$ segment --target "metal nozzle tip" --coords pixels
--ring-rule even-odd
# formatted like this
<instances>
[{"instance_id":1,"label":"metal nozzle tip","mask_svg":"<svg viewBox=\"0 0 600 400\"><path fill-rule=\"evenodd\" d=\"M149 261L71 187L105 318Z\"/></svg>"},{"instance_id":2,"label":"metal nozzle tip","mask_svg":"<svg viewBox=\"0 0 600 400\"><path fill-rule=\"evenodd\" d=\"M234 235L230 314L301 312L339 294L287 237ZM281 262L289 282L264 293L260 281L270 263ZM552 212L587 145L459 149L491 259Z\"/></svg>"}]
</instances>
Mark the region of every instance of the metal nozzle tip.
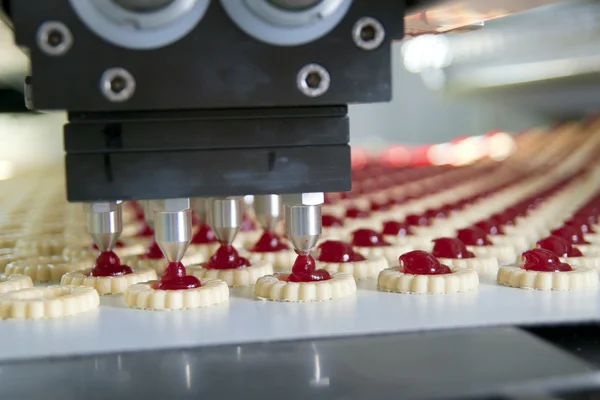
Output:
<instances>
[{"instance_id":1,"label":"metal nozzle tip","mask_svg":"<svg viewBox=\"0 0 600 400\"><path fill-rule=\"evenodd\" d=\"M213 198L209 200L209 204L208 221L219 241L223 243L232 243L242 223L242 212L243 214L242 199L229 197L227 198Z\"/></svg>"},{"instance_id":2,"label":"metal nozzle tip","mask_svg":"<svg viewBox=\"0 0 600 400\"><path fill-rule=\"evenodd\" d=\"M108 251L114 248L122 231L122 224L121 201L116 202L101 202L86 204L85 209L86 211L87 229L94 242L100 251Z\"/></svg>"},{"instance_id":3,"label":"metal nozzle tip","mask_svg":"<svg viewBox=\"0 0 600 400\"><path fill-rule=\"evenodd\" d=\"M296 205L285 207L286 229L286 233L294 248L300 254L308 254L314 249L321 234L322 227L321 214L321 209L320 205Z\"/></svg>"},{"instance_id":4,"label":"metal nozzle tip","mask_svg":"<svg viewBox=\"0 0 600 400\"><path fill-rule=\"evenodd\" d=\"M169 262L179 262L183 257L190 243L192 235L192 212L190 208L185 210L169 212L155 212L154 216L155 234L155 238L156 242Z\"/></svg>"},{"instance_id":5,"label":"metal nozzle tip","mask_svg":"<svg viewBox=\"0 0 600 400\"><path fill-rule=\"evenodd\" d=\"M257 219L263 229L269 231L273 231L276 227L278 221L280 220L282 212L281 196L272 194L270 195L258 195L254 196L254 208Z\"/></svg>"}]
</instances>

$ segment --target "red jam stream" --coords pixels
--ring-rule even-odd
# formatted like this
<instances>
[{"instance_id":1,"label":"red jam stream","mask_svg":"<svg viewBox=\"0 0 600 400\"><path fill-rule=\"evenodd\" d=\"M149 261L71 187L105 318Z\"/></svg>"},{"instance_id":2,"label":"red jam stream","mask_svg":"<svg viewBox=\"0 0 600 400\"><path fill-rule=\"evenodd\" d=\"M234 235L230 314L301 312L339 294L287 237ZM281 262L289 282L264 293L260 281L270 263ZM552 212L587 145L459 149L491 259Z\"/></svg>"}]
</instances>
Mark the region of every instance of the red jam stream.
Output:
<instances>
[{"instance_id":1,"label":"red jam stream","mask_svg":"<svg viewBox=\"0 0 600 400\"><path fill-rule=\"evenodd\" d=\"M124 242L123 242L119 240L119 241L116 242L115 247L116 248L123 248L125 246ZM99 250L98 246L95 244L93 244L89 247L93 250Z\"/></svg>"},{"instance_id":2,"label":"red jam stream","mask_svg":"<svg viewBox=\"0 0 600 400\"><path fill-rule=\"evenodd\" d=\"M201 282L197 277L186 274L186 270L184 266L181 262L169 262L167 265L165 270L161 276L160 281L156 287L156 289L163 290L181 290L197 288L201 286Z\"/></svg>"},{"instance_id":3,"label":"red jam stream","mask_svg":"<svg viewBox=\"0 0 600 400\"><path fill-rule=\"evenodd\" d=\"M250 266L251 264L249 260L240 256L235 248L230 244L222 244L210 258L208 262L203 264L203 267L209 269L218 269L222 270L227 269L236 269Z\"/></svg>"},{"instance_id":4,"label":"red jam stream","mask_svg":"<svg viewBox=\"0 0 600 400\"><path fill-rule=\"evenodd\" d=\"M120 276L133 273L132 268L126 265L122 265L120 259L114 252L110 251L105 251L99 253L97 257L96 262L91 271L90 276L100 277L113 276Z\"/></svg>"},{"instance_id":5,"label":"red jam stream","mask_svg":"<svg viewBox=\"0 0 600 400\"><path fill-rule=\"evenodd\" d=\"M279 279L284 281L293 282L312 282L332 279L330 273L323 269L316 269L316 263L313 257L309 255L298 255L292 268L292 272L288 275L280 275Z\"/></svg>"}]
</instances>

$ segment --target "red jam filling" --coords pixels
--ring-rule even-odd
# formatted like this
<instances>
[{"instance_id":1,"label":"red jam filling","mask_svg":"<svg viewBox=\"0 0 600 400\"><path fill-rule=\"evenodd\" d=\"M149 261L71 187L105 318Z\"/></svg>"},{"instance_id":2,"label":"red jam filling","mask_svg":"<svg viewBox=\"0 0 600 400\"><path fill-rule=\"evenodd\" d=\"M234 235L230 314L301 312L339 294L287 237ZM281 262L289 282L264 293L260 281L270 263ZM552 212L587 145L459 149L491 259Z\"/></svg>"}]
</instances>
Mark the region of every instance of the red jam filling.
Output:
<instances>
[{"instance_id":1,"label":"red jam filling","mask_svg":"<svg viewBox=\"0 0 600 400\"><path fill-rule=\"evenodd\" d=\"M143 224L136 234L136 236L141 237L150 237L154 235L154 232L152 228L145 222Z\"/></svg>"},{"instance_id":2,"label":"red jam filling","mask_svg":"<svg viewBox=\"0 0 600 400\"><path fill-rule=\"evenodd\" d=\"M209 269L236 269L250 266L251 264L249 260L240 256L235 248L230 244L222 244L211 257L208 262L203 264L203 267Z\"/></svg>"},{"instance_id":3,"label":"red jam filling","mask_svg":"<svg viewBox=\"0 0 600 400\"><path fill-rule=\"evenodd\" d=\"M445 218L447 217L447 213L441 208L439 209L429 209L424 212L423 215L430 220L432 219L436 219L441 218L439 219Z\"/></svg>"},{"instance_id":4,"label":"red jam filling","mask_svg":"<svg viewBox=\"0 0 600 400\"><path fill-rule=\"evenodd\" d=\"M468 228L460 229L457 233L457 238L466 245L477 246L488 246L493 244L489 240L485 231L477 227L470 227Z\"/></svg>"},{"instance_id":5,"label":"red jam filling","mask_svg":"<svg viewBox=\"0 0 600 400\"><path fill-rule=\"evenodd\" d=\"M240 229L241 232L255 231L257 228L256 223L245 214L244 213Z\"/></svg>"},{"instance_id":6,"label":"red jam filling","mask_svg":"<svg viewBox=\"0 0 600 400\"><path fill-rule=\"evenodd\" d=\"M536 248L524 252L521 257L522 261L522 268L526 270L542 272L563 272L572 271L571 265L561 262L557 255L550 251L540 248Z\"/></svg>"},{"instance_id":7,"label":"red jam filling","mask_svg":"<svg viewBox=\"0 0 600 400\"><path fill-rule=\"evenodd\" d=\"M410 226L429 226L430 224L430 219L427 217L423 215L409 215L405 217L405 223L409 225Z\"/></svg>"},{"instance_id":8,"label":"red jam filling","mask_svg":"<svg viewBox=\"0 0 600 400\"><path fill-rule=\"evenodd\" d=\"M331 276L327 270L321 269L316 270L316 263L312 256L308 255L298 255L293 265L291 273L286 276L284 275L280 276L280 280L285 280L289 282L311 282L331 279Z\"/></svg>"},{"instance_id":9,"label":"red jam filling","mask_svg":"<svg viewBox=\"0 0 600 400\"><path fill-rule=\"evenodd\" d=\"M569 225L563 225L562 227L555 229L551 231L551 235L562 237L568 241L572 244L590 244L583 239L583 235L581 231L574 227Z\"/></svg>"},{"instance_id":10,"label":"red jam filling","mask_svg":"<svg viewBox=\"0 0 600 400\"><path fill-rule=\"evenodd\" d=\"M163 290L181 290L197 288L201 286L201 282L196 276L186 275L186 270L181 262L169 262L167 265L165 270L161 276L160 281L156 287L156 289Z\"/></svg>"},{"instance_id":11,"label":"red jam filling","mask_svg":"<svg viewBox=\"0 0 600 400\"><path fill-rule=\"evenodd\" d=\"M254 245L249 251L254 252L262 253L283 251L284 250L288 250L289 246L282 241L280 237L276 233L269 231L265 231Z\"/></svg>"},{"instance_id":12,"label":"red jam filling","mask_svg":"<svg viewBox=\"0 0 600 400\"><path fill-rule=\"evenodd\" d=\"M486 233L490 235L495 235L504 234L504 232L501 225L497 223L498 222L490 219L488 220L483 220L476 223L473 225L481 229Z\"/></svg>"},{"instance_id":13,"label":"red jam filling","mask_svg":"<svg viewBox=\"0 0 600 400\"><path fill-rule=\"evenodd\" d=\"M352 207L346 210L346 217L348 218L357 219L368 218L370 214L368 211L359 209L360 208Z\"/></svg>"},{"instance_id":14,"label":"red jam filling","mask_svg":"<svg viewBox=\"0 0 600 400\"><path fill-rule=\"evenodd\" d=\"M126 265L122 265L120 259L114 252L110 251L105 251L99 253L96 259L96 262L91 271L90 276L100 277L103 276L120 276L133 273L132 268Z\"/></svg>"},{"instance_id":15,"label":"red jam filling","mask_svg":"<svg viewBox=\"0 0 600 400\"><path fill-rule=\"evenodd\" d=\"M139 256L139 258L146 259L163 259L164 255L162 251L156 242L157 241L153 241L148 248L145 253L145 254Z\"/></svg>"},{"instance_id":16,"label":"red jam filling","mask_svg":"<svg viewBox=\"0 0 600 400\"><path fill-rule=\"evenodd\" d=\"M331 215L324 214L323 216L322 214L322 227L341 227L343 226L343 222L342 220Z\"/></svg>"},{"instance_id":17,"label":"red jam filling","mask_svg":"<svg viewBox=\"0 0 600 400\"><path fill-rule=\"evenodd\" d=\"M499 225L514 225L514 221L517 217L507 212L503 212L501 213L495 214L489 219L493 222Z\"/></svg>"},{"instance_id":18,"label":"red jam filling","mask_svg":"<svg viewBox=\"0 0 600 400\"><path fill-rule=\"evenodd\" d=\"M536 243L536 247L547 250L552 252L560 257L581 257L582 253L576 248L572 247L571 243L562 237L556 236L550 236L540 240Z\"/></svg>"},{"instance_id":19,"label":"red jam filling","mask_svg":"<svg viewBox=\"0 0 600 400\"><path fill-rule=\"evenodd\" d=\"M341 263L363 261L366 259L362 255L354 251L351 245L343 242L330 240L322 243L317 249L318 253L317 261L332 263Z\"/></svg>"},{"instance_id":20,"label":"red jam filling","mask_svg":"<svg viewBox=\"0 0 600 400\"><path fill-rule=\"evenodd\" d=\"M371 211L385 211L389 210L392 204L391 204L388 202L380 202L372 201L370 207Z\"/></svg>"},{"instance_id":21,"label":"red jam filling","mask_svg":"<svg viewBox=\"0 0 600 400\"><path fill-rule=\"evenodd\" d=\"M475 256L472 252L468 251L465 244L461 240L453 238L439 238L433 240L434 244L432 254L434 257L445 258L459 259L468 258L474 258Z\"/></svg>"},{"instance_id":22,"label":"red jam filling","mask_svg":"<svg viewBox=\"0 0 600 400\"><path fill-rule=\"evenodd\" d=\"M579 231L580 231L584 234L588 234L595 233L595 232L592 225L587 219L574 217L569 220L565 222L565 225L569 225L574 227Z\"/></svg>"},{"instance_id":23,"label":"red jam filling","mask_svg":"<svg viewBox=\"0 0 600 400\"><path fill-rule=\"evenodd\" d=\"M192 238L190 244L208 244L218 242L215 234L211 228L208 224L205 223L200 225L198 229Z\"/></svg>"},{"instance_id":24,"label":"red jam filling","mask_svg":"<svg viewBox=\"0 0 600 400\"><path fill-rule=\"evenodd\" d=\"M452 273L452 270L447 266L440 263L436 257L431 254L421 250L416 250L404 254L399 257L399 263L401 271L407 274L422 275L435 275Z\"/></svg>"},{"instance_id":25,"label":"red jam filling","mask_svg":"<svg viewBox=\"0 0 600 400\"><path fill-rule=\"evenodd\" d=\"M382 236L373 230L367 229L358 229L352 233L352 245L362 247L377 247L390 246L391 244L385 241Z\"/></svg>"},{"instance_id":26,"label":"red jam filling","mask_svg":"<svg viewBox=\"0 0 600 400\"><path fill-rule=\"evenodd\" d=\"M387 221L383 223L383 235L391 235L400 237L404 237L412 234L411 230L409 225L403 222L391 221Z\"/></svg>"},{"instance_id":27,"label":"red jam filling","mask_svg":"<svg viewBox=\"0 0 600 400\"><path fill-rule=\"evenodd\" d=\"M116 248L122 248L126 245L121 241L120 240L116 242L115 247ZM92 244L90 247L91 250L99 250L98 246L96 244Z\"/></svg>"}]
</instances>

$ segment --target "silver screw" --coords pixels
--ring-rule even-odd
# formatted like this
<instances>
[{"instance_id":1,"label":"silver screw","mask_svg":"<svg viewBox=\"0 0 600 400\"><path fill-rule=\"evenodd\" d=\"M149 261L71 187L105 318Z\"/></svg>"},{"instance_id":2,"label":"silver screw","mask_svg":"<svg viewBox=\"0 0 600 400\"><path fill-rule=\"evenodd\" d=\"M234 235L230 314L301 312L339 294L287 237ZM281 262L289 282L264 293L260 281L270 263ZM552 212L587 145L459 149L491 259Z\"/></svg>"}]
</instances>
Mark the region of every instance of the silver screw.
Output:
<instances>
[{"instance_id":1,"label":"silver screw","mask_svg":"<svg viewBox=\"0 0 600 400\"><path fill-rule=\"evenodd\" d=\"M379 21L371 17L362 17L354 25L352 31L352 37L356 45L361 49L369 51L378 48L383 42L385 38L385 29Z\"/></svg>"},{"instance_id":2,"label":"silver screw","mask_svg":"<svg viewBox=\"0 0 600 400\"><path fill-rule=\"evenodd\" d=\"M36 38L38 46L42 51L48 55L55 56L60 56L66 54L73 44L73 37L70 31L66 25L58 21L48 21L41 24L37 31Z\"/></svg>"},{"instance_id":3,"label":"silver screw","mask_svg":"<svg viewBox=\"0 0 600 400\"><path fill-rule=\"evenodd\" d=\"M112 102L123 102L131 98L135 91L136 83L133 75L123 68L110 68L103 73L100 82L100 87L101 91L108 100Z\"/></svg>"},{"instance_id":4,"label":"silver screw","mask_svg":"<svg viewBox=\"0 0 600 400\"><path fill-rule=\"evenodd\" d=\"M309 64L301 68L297 75L296 81L298 89L305 95L309 97L317 97L322 95L327 92L330 86L331 79L327 70L319 64Z\"/></svg>"}]
</instances>

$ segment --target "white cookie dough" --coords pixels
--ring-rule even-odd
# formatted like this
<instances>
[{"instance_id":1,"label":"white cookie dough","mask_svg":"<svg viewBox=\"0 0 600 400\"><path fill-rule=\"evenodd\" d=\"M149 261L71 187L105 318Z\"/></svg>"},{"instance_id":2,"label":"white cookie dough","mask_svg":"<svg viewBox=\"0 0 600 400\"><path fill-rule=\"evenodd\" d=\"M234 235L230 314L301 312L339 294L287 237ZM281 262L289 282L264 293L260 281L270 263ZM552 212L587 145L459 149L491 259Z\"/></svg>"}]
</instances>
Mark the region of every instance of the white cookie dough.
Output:
<instances>
[{"instance_id":1,"label":"white cookie dough","mask_svg":"<svg viewBox=\"0 0 600 400\"><path fill-rule=\"evenodd\" d=\"M91 275L92 268L70 272L63 275L61 279L61 285L66 286L85 286L95 288L100 295L115 294L119 294L124 293L127 288L135 283L145 282L158 279L155 270L150 268L138 267L133 269L133 273L116 276L100 276L96 277Z\"/></svg>"},{"instance_id":2,"label":"white cookie dough","mask_svg":"<svg viewBox=\"0 0 600 400\"><path fill-rule=\"evenodd\" d=\"M269 275L259 278L256 283L254 293L256 298L263 300L279 301L284 302L302 302L321 301L338 299L349 296L355 293L357 289L355 280L352 275L343 273L335 273L331 275L331 279L312 282L288 282L280 279L282 274Z\"/></svg>"},{"instance_id":3,"label":"white cookie dough","mask_svg":"<svg viewBox=\"0 0 600 400\"><path fill-rule=\"evenodd\" d=\"M509 265L498 268L497 282L502 285L507 286L525 289L548 290L565 291L572 290L595 289L598 285L598 274L595 269L586 267L572 266L573 271L555 272L543 272L526 270L517 265Z\"/></svg>"},{"instance_id":4,"label":"white cookie dough","mask_svg":"<svg viewBox=\"0 0 600 400\"><path fill-rule=\"evenodd\" d=\"M0 294L18 290L29 288L33 287L33 282L29 276L25 275L18 275L0 275Z\"/></svg>"},{"instance_id":5,"label":"white cookie dough","mask_svg":"<svg viewBox=\"0 0 600 400\"><path fill-rule=\"evenodd\" d=\"M155 259L145 258L141 258L137 256L130 257L123 257L121 260L123 265L127 265L134 269L143 268L150 268L156 271L157 274L161 274L163 273L168 262L165 258ZM194 253L186 252L181 262L185 265L197 264L204 262L206 258L202 254L198 252Z\"/></svg>"},{"instance_id":6,"label":"white cookie dough","mask_svg":"<svg viewBox=\"0 0 600 400\"><path fill-rule=\"evenodd\" d=\"M410 246L401 244L391 243L389 246L372 246L368 247L358 246L353 246L354 250L362 255L366 258L377 256L384 256L390 265L397 264L399 256L414 249Z\"/></svg>"},{"instance_id":7,"label":"white cookie dough","mask_svg":"<svg viewBox=\"0 0 600 400\"><path fill-rule=\"evenodd\" d=\"M464 269L451 267L452 273L447 274L429 275L423 275L407 274L401 271L400 267L396 266L382 271L379 275L378 280L378 290L383 291L390 292L414 294L438 294L464 292L474 290L479 286L479 280L477 272L471 269Z\"/></svg>"},{"instance_id":8,"label":"white cookie dough","mask_svg":"<svg viewBox=\"0 0 600 400\"><path fill-rule=\"evenodd\" d=\"M477 256L473 258L464 258L460 259L452 258L438 258L440 263L452 267L463 269L471 269L476 271L480 276L484 276L488 278L495 279L497 275L499 267L498 260L492 256ZM510 261L514 262L514 258Z\"/></svg>"},{"instance_id":9,"label":"white cookie dough","mask_svg":"<svg viewBox=\"0 0 600 400\"><path fill-rule=\"evenodd\" d=\"M297 256L294 250L283 250L275 252L253 252L246 249L242 255L251 261L252 264L263 262L267 263L271 265L275 271L286 271L290 270Z\"/></svg>"},{"instance_id":10,"label":"white cookie dough","mask_svg":"<svg viewBox=\"0 0 600 400\"><path fill-rule=\"evenodd\" d=\"M506 244L502 245L498 244L492 244L494 245L480 246L474 246L468 245L466 246L468 250L475 254L476 257L489 258L493 258L497 259L497 265L504 265L513 263L515 259L518 255L516 249L511 245Z\"/></svg>"},{"instance_id":11,"label":"white cookie dough","mask_svg":"<svg viewBox=\"0 0 600 400\"><path fill-rule=\"evenodd\" d=\"M561 262L566 263L570 265L576 265L584 267L593 268L600 272L600 255L588 255L590 256L574 257L560 257Z\"/></svg>"},{"instance_id":12,"label":"white cookie dough","mask_svg":"<svg viewBox=\"0 0 600 400\"><path fill-rule=\"evenodd\" d=\"M81 286L77 287L56 285L54 286L29 288L10 292L0 295L0 319L32 319L55 318L78 314L97 308L99 305L99 295L95 289Z\"/></svg>"},{"instance_id":13,"label":"white cookie dough","mask_svg":"<svg viewBox=\"0 0 600 400\"><path fill-rule=\"evenodd\" d=\"M429 252L432 251L434 242L432 242L435 237L430 235L409 235L401 237L401 236L384 235L384 240L390 243L406 246L412 250L421 250Z\"/></svg>"},{"instance_id":14,"label":"white cookie dough","mask_svg":"<svg viewBox=\"0 0 600 400\"><path fill-rule=\"evenodd\" d=\"M29 276L35 282L58 282L65 273L75 271L84 268L86 263L85 261L69 262L61 256L35 256L37 257L24 258L13 261L6 265L4 275L20 274Z\"/></svg>"},{"instance_id":15,"label":"white cookie dough","mask_svg":"<svg viewBox=\"0 0 600 400\"><path fill-rule=\"evenodd\" d=\"M324 269L331 273L343 273L351 275L356 279L364 279L378 276L379 272L389 267L389 264L387 260L384 256L380 255L381 256L371 256L362 261L347 262L341 263L335 263L321 262L317 261L317 269Z\"/></svg>"},{"instance_id":16,"label":"white cookie dough","mask_svg":"<svg viewBox=\"0 0 600 400\"><path fill-rule=\"evenodd\" d=\"M33 238L25 238L18 240L15 246L15 254L26 254L30 255L32 254L42 256L60 256L66 244L63 234L58 235L43 235Z\"/></svg>"},{"instance_id":17,"label":"white cookie dough","mask_svg":"<svg viewBox=\"0 0 600 400\"><path fill-rule=\"evenodd\" d=\"M228 286L233 287L253 285L259 278L273 273L273 268L270 263L263 261L259 261L249 266L232 269L208 269L201 266L203 265L191 265L187 267L188 274L196 276L202 280L206 278L211 279L218 279L224 281Z\"/></svg>"},{"instance_id":18,"label":"white cookie dough","mask_svg":"<svg viewBox=\"0 0 600 400\"><path fill-rule=\"evenodd\" d=\"M154 288L159 282L155 281L135 284L128 287L125 292L124 298L127 306L133 308L153 310L176 310L206 307L226 302L229 300L229 289L226 283L217 279L201 279L201 286L197 288L178 290L159 290Z\"/></svg>"},{"instance_id":19,"label":"white cookie dough","mask_svg":"<svg viewBox=\"0 0 600 400\"><path fill-rule=\"evenodd\" d=\"M95 259L98 255L99 251L84 245L72 244L64 246L62 253L62 256L69 260ZM119 258L140 255L145 253L147 246L147 244L143 242L133 242L122 247L116 248L113 251Z\"/></svg>"},{"instance_id":20,"label":"white cookie dough","mask_svg":"<svg viewBox=\"0 0 600 400\"><path fill-rule=\"evenodd\" d=\"M204 260L208 260L216 251L221 245L219 242L212 242L214 243L196 244L190 244L186 252L185 256L189 256L191 257L195 256L200 257ZM195 263L204 262L202 261L196 261Z\"/></svg>"}]
</instances>

